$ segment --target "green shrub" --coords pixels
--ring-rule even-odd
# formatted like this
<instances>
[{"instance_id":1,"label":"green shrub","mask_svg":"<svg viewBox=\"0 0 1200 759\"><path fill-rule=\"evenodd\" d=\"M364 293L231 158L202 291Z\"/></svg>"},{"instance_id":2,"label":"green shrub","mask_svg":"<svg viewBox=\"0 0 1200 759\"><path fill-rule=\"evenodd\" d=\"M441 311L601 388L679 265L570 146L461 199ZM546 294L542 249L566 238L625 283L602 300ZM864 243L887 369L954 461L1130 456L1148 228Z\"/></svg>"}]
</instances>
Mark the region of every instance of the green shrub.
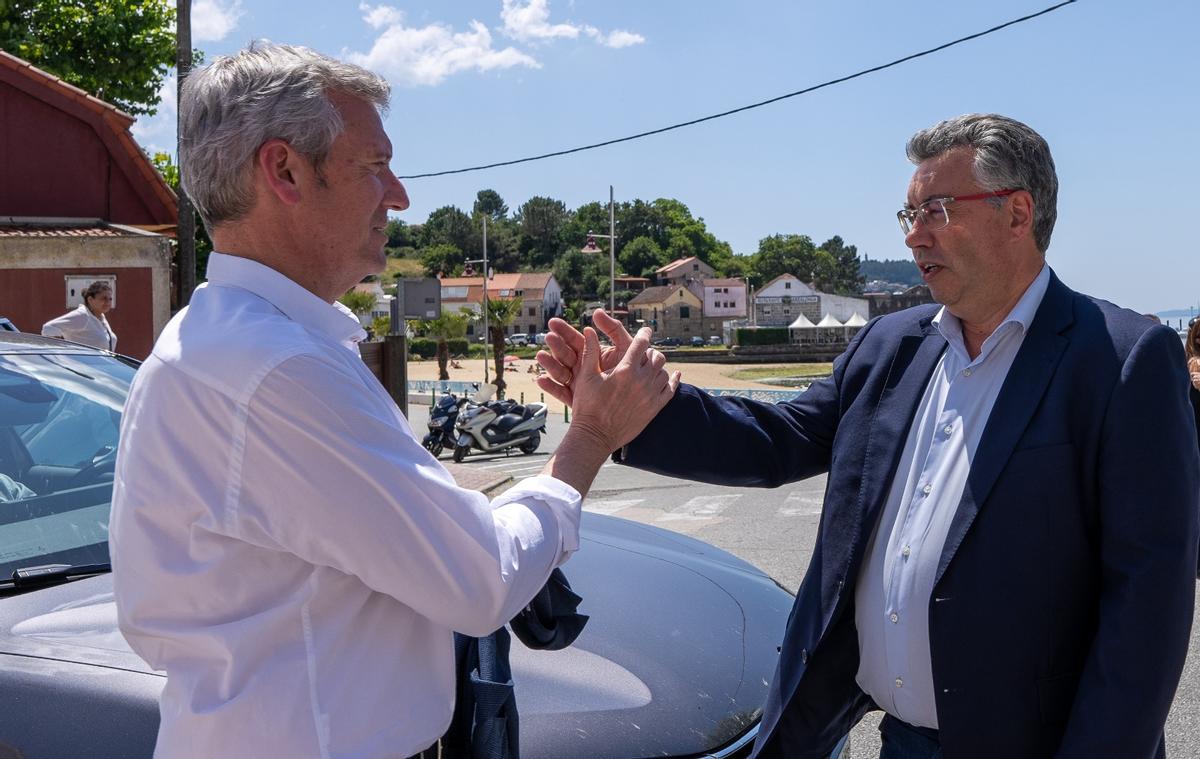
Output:
<instances>
[{"instance_id":1,"label":"green shrub","mask_svg":"<svg viewBox=\"0 0 1200 759\"><path fill-rule=\"evenodd\" d=\"M409 351L411 355L419 356L425 359L436 357L437 345L436 339L418 337L409 341ZM467 355L469 346L468 341L464 338L447 340L450 357Z\"/></svg>"}]
</instances>

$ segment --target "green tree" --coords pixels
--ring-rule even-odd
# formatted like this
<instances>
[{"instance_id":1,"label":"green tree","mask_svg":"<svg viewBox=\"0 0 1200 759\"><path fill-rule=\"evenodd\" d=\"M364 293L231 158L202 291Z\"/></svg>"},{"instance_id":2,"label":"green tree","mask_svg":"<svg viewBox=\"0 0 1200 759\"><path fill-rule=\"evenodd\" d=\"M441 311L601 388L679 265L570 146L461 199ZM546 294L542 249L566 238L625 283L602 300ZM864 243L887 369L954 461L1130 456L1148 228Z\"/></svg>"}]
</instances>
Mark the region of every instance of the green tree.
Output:
<instances>
[{"instance_id":1,"label":"green tree","mask_svg":"<svg viewBox=\"0 0 1200 759\"><path fill-rule=\"evenodd\" d=\"M197 283L205 280L208 258L213 248L211 240L205 227L199 220L197 215L194 226L195 234L194 243L196 267L195 271ZM153 164L173 191L178 195L180 191L180 180L178 166L174 164L171 156L164 152L157 152L150 158Z\"/></svg>"},{"instance_id":2,"label":"green tree","mask_svg":"<svg viewBox=\"0 0 1200 759\"><path fill-rule=\"evenodd\" d=\"M452 276L461 271L466 257L460 249L453 245L447 244L436 244L423 249L420 253L422 266L427 277L436 277L440 275Z\"/></svg>"},{"instance_id":3,"label":"green tree","mask_svg":"<svg viewBox=\"0 0 1200 759\"><path fill-rule=\"evenodd\" d=\"M470 216L455 206L444 206L432 212L422 228L421 235L421 248L427 248L438 245L451 245L463 252L477 252L481 249L476 225Z\"/></svg>"},{"instance_id":4,"label":"green tree","mask_svg":"<svg viewBox=\"0 0 1200 759\"><path fill-rule=\"evenodd\" d=\"M484 214L497 221L506 218L509 210L499 193L491 189L485 189L478 192L473 209L474 213Z\"/></svg>"},{"instance_id":5,"label":"green tree","mask_svg":"<svg viewBox=\"0 0 1200 759\"><path fill-rule=\"evenodd\" d=\"M651 237L641 236L630 241L620 248L618 259L622 271L632 276L649 276L653 271L667 262L665 253L655 242Z\"/></svg>"},{"instance_id":6,"label":"green tree","mask_svg":"<svg viewBox=\"0 0 1200 759\"><path fill-rule=\"evenodd\" d=\"M458 313L444 312L439 316L433 319L421 322L422 329L431 337L437 341L436 355L438 364L440 380L447 380L451 377L448 372L449 352L448 341L465 338L468 324L477 317L472 310L464 307L460 309Z\"/></svg>"},{"instance_id":7,"label":"green tree","mask_svg":"<svg viewBox=\"0 0 1200 759\"><path fill-rule=\"evenodd\" d=\"M520 228L520 236L519 247L525 264L534 269L544 269L550 267L566 246L563 235L570 218L567 208L561 201L546 197L533 197L519 208L516 215L516 220Z\"/></svg>"},{"instance_id":8,"label":"green tree","mask_svg":"<svg viewBox=\"0 0 1200 759\"><path fill-rule=\"evenodd\" d=\"M386 246L389 250L408 248L417 248L420 243L420 237L412 227L402 220L393 218L389 220L385 228L388 239Z\"/></svg>"},{"instance_id":9,"label":"green tree","mask_svg":"<svg viewBox=\"0 0 1200 759\"><path fill-rule=\"evenodd\" d=\"M160 89L168 70L175 63L175 4L166 0L0 0L0 48L5 50L134 115L156 113Z\"/></svg>"},{"instance_id":10,"label":"green tree","mask_svg":"<svg viewBox=\"0 0 1200 759\"><path fill-rule=\"evenodd\" d=\"M486 298L484 304L486 308L495 366L495 378L494 383L497 389L497 396L502 398L506 384L503 380L506 330L520 314L523 300L519 297L509 298L495 297L497 298Z\"/></svg>"},{"instance_id":11,"label":"green tree","mask_svg":"<svg viewBox=\"0 0 1200 759\"><path fill-rule=\"evenodd\" d=\"M375 305L376 301L376 296L371 293L352 289L343 294L338 300L356 315L360 316L370 312Z\"/></svg>"},{"instance_id":12,"label":"green tree","mask_svg":"<svg viewBox=\"0 0 1200 759\"><path fill-rule=\"evenodd\" d=\"M809 236L792 234L777 234L760 240L759 249L753 259L753 274L760 286L784 273L790 273L807 283L813 281L817 264L816 249Z\"/></svg>"},{"instance_id":13,"label":"green tree","mask_svg":"<svg viewBox=\"0 0 1200 759\"><path fill-rule=\"evenodd\" d=\"M822 291L845 295L857 295L862 293L864 279L860 271L860 261L858 257L856 246L846 245L840 236L834 236L825 242L819 247L819 251L824 251L830 255L834 262L833 272L828 283L829 290Z\"/></svg>"},{"instance_id":14,"label":"green tree","mask_svg":"<svg viewBox=\"0 0 1200 759\"><path fill-rule=\"evenodd\" d=\"M379 339L390 333L390 329L391 323L390 316L377 316L371 321L370 329L373 339Z\"/></svg>"}]
</instances>

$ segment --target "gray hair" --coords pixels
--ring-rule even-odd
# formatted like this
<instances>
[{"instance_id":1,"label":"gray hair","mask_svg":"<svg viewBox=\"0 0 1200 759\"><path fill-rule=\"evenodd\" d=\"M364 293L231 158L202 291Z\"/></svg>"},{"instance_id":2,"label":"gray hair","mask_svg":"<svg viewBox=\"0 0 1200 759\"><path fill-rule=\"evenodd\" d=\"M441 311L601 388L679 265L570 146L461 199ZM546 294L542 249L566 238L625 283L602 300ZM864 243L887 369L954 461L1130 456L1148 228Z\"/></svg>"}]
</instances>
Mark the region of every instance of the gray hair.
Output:
<instances>
[{"instance_id":1,"label":"gray hair","mask_svg":"<svg viewBox=\"0 0 1200 759\"><path fill-rule=\"evenodd\" d=\"M102 280L91 282L82 292L82 297L86 300L95 297L103 292L112 292L112 288L109 282Z\"/></svg>"},{"instance_id":2,"label":"gray hair","mask_svg":"<svg viewBox=\"0 0 1200 759\"><path fill-rule=\"evenodd\" d=\"M1053 160L1047 143L1040 135L1026 125L1013 119L994 114L966 114L937 124L914 134L906 145L907 158L915 164L937 157L955 148L968 147L974 149L974 176L986 190L1022 189L1031 193L1034 209L1033 233L1035 244L1043 254L1047 250L1057 216L1056 206L1058 183Z\"/></svg>"},{"instance_id":3,"label":"gray hair","mask_svg":"<svg viewBox=\"0 0 1200 759\"><path fill-rule=\"evenodd\" d=\"M281 139L319 168L345 124L329 97L332 92L360 98L386 111L391 88L383 78L361 67L325 56L308 48L259 41L233 56L222 56L186 77L179 102L181 183L208 227L240 218L251 209L254 199L252 186L253 160L259 148L270 139Z\"/></svg>"}]
</instances>

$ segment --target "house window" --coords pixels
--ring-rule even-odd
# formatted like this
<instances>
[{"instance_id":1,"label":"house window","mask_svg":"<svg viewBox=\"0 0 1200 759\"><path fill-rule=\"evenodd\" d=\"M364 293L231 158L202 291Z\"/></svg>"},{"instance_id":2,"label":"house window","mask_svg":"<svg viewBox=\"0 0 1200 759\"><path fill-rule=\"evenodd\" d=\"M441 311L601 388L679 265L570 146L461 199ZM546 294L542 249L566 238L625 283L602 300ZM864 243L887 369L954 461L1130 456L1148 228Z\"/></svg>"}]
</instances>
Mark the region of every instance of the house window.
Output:
<instances>
[{"instance_id":1,"label":"house window","mask_svg":"<svg viewBox=\"0 0 1200 759\"><path fill-rule=\"evenodd\" d=\"M791 282L785 282L785 289L790 289L791 287Z\"/></svg>"},{"instance_id":2,"label":"house window","mask_svg":"<svg viewBox=\"0 0 1200 759\"><path fill-rule=\"evenodd\" d=\"M680 306L680 318L685 319L690 318L690 310L688 306Z\"/></svg>"},{"instance_id":3,"label":"house window","mask_svg":"<svg viewBox=\"0 0 1200 759\"><path fill-rule=\"evenodd\" d=\"M783 310L783 314L786 315L790 315L791 311L790 308L784 308Z\"/></svg>"},{"instance_id":4,"label":"house window","mask_svg":"<svg viewBox=\"0 0 1200 759\"><path fill-rule=\"evenodd\" d=\"M771 315L772 311L772 309L770 306L766 306L762 308L765 315Z\"/></svg>"},{"instance_id":5,"label":"house window","mask_svg":"<svg viewBox=\"0 0 1200 759\"><path fill-rule=\"evenodd\" d=\"M532 317L536 316L536 307L529 307L528 310L528 316Z\"/></svg>"},{"instance_id":6,"label":"house window","mask_svg":"<svg viewBox=\"0 0 1200 759\"><path fill-rule=\"evenodd\" d=\"M535 324L530 324L528 330L527 334L531 335L531 336L537 332L537 328Z\"/></svg>"},{"instance_id":7,"label":"house window","mask_svg":"<svg viewBox=\"0 0 1200 759\"><path fill-rule=\"evenodd\" d=\"M693 263L693 271L697 271L699 270L699 266L698 263Z\"/></svg>"}]
</instances>

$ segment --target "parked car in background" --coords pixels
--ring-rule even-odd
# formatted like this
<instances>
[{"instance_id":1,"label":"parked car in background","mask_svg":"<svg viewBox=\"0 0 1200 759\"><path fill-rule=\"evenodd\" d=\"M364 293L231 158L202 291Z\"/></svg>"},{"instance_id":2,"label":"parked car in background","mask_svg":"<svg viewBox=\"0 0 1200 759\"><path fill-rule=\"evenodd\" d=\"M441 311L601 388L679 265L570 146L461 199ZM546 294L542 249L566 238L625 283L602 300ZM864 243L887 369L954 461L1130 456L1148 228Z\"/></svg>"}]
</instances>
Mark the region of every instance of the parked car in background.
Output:
<instances>
[{"instance_id":1,"label":"parked car in background","mask_svg":"<svg viewBox=\"0 0 1200 759\"><path fill-rule=\"evenodd\" d=\"M514 333L505 338L505 343L511 346L525 346L529 344L529 335L525 333Z\"/></svg>"},{"instance_id":2,"label":"parked car in background","mask_svg":"<svg viewBox=\"0 0 1200 759\"><path fill-rule=\"evenodd\" d=\"M697 335L691 337L690 344L693 347L702 347L705 345L705 341L703 337Z\"/></svg>"},{"instance_id":3,"label":"parked car in background","mask_svg":"<svg viewBox=\"0 0 1200 759\"><path fill-rule=\"evenodd\" d=\"M531 344L538 345L545 345L546 332L539 332L535 333L531 336Z\"/></svg>"},{"instance_id":4,"label":"parked car in background","mask_svg":"<svg viewBox=\"0 0 1200 759\"><path fill-rule=\"evenodd\" d=\"M666 347L679 347L682 343L678 338L672 337L665 337L652 340L652 345Z\"/></svg>"},{"instance_id":5,"label":"parked car in background","mask_svg":"<svg viewBox=\"0 0 1200 759\"><path fill-rule=\"evenodd\" d=\"M708 344L712 346L718 346L723 345L723 339L719 336L714 335L708 338Z\"/></svg>"},{"instance_id":6,"label":"parked car in background","mask_svg":"<svg viewBox=\"0 0 1200 759\"><path fill-rule=\"evenodd\" d=\"M0 689L6 701L0 712L0 756L135 759L152 756L159 721L158 700L166 680L131 650L117 628L108 542L108 522L122 409L138 363L103 351L23 333L0 332L0 502L0 630ZM757 568L717 548L683 535L602 514L584 513L580 549L563 568L590 619L574 645L560 651L533 651L512 638L511 660L520 720L520 751L524 759L666 757L747 757L756 732L793 597Z\"/></svg>"}]
</instances>

